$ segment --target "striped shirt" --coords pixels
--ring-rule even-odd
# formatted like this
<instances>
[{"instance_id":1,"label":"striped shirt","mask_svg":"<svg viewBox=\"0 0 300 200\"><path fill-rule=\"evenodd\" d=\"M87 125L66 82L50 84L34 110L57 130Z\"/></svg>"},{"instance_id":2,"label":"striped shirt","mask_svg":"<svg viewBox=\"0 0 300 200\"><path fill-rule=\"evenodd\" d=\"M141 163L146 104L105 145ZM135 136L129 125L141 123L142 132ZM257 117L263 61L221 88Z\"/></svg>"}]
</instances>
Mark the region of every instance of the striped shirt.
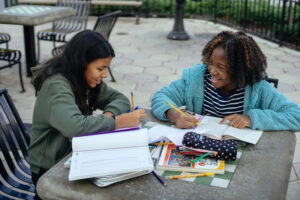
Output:
<instances>
[{"instance_id":1,"label":"striped shirt","mask_svg":"<svg viewBox=\"0 0 300 200\"><path fill-rule=\"evenodd\" d=\"M244 94L244 88L238 88L233 90L230 94L226 95L220 93L218 89L213 86L211 80L211 76L208 70L207 71L204 76L204 96L203 111L203 115L208 115L222 118L229 115L234 114L243 114Z\"/></svg>"}]
</instances>

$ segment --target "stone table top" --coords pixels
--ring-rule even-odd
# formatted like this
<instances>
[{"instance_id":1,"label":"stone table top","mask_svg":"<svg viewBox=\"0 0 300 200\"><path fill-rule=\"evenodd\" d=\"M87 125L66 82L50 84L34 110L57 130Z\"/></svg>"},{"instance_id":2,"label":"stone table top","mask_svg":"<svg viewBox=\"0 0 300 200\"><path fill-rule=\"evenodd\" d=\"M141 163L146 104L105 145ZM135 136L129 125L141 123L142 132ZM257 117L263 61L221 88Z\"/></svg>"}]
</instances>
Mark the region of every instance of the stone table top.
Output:
<instances>
[{"instance_id":1,"label":"stone table top","mask_svg":"<svg viewBox=\"0 0 300 200\"><path fill-rule=\"evenodd\" d=\"M82 180L69 182L68 177L69 169L64 168L64 163L67 157L58 163L44 174L39 180L37 186L38 195L43 199L71 199L75 200L83 199L87 200L106 199L120 199L124 200L135 199L141 199L145 200L149 199L170 199L174 200L189 199L247 199L251 200L272 199L285 199L288 185L295 147L295 133L288 131L273 131L271 132L264 132L262 136L256 145L247 144L230 183L227 189L178 180L166 180L167 187L164 187L150 174L118 183L105 188L98 187L88 180ZM150 110L147 110L147 120L151 121L155 121Z\"/></svg>"},{"instance_id":2,"label":"stone table top","mask_svg":"<svg viewBox=\"0 0 300 200\"><path fill-rule=\"evenodd\" d=\"M34 26L42 24L66 17L71 16L75 13L75 9L68 7L47 6L29 5L16 5L18 6L14 6L6 8L0 10L0 23L7 24L14 24L19 25Z\"/></svg>"}]
</instances>

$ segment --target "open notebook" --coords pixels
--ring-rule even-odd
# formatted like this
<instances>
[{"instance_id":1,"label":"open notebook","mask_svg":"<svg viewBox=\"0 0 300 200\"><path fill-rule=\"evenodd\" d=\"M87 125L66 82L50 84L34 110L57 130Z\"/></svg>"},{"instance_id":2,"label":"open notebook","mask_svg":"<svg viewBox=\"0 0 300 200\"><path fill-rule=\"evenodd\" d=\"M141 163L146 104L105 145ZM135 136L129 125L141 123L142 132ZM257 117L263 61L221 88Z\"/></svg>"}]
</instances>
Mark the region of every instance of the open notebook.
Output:
<instances>
[{"instance_id":1,"label":"open notebook","mask_svg":"<svg viewBox=\"0 0 300 200\"><path fill-rule=\"evenodd\" d=\"M219 124L219 122L223 119L221 118L213 117L209 116L205 116L201 121L195 132L203 130L211 129L210 131L206 131L203 135L207 136L214 139L222 139L226 140L231 139L239 140L250 143L254 144L258 143L257 142L260 138L263 132L263 131L259 130L255 130L247 128L239 129L228 125L228 121L223 124Z\"/></svg>"},{"instance_id":2,"label":"open notebook","mask_svg":"<svg viewBox=\"0 0 300 200\"><path fill-rule=\"evenodd\" d=\"M248 128L240 129L229 126L227 121L222 125L218 123L223 119L221 118L213 117L209 116L205 116L201 121L199 125L194 129L181 129L174 127L163 125L158 125L153 127L149 129L148 134L148 144L158 141L166 139L172 141L175 145L180 146L182 145L182 141L184 134L191 131L202 134L208 137L215 139L225 139L223 140L232 139L239 140L250 143L255 144L257 143L261 136L263 131L259 130L253 130Z\"/></svg>"},{"instance_id":3,"label":"open notebook","mask_svg":"<svg viewBox=\"0 0 300 200\"><path fill-rule=\"evenodd\" d=\"M148 146L147 137L147 129L140 129L138 130L127 131L121 132L117 132L109 134L99 134L76 137L72 138L72 146L73 150L71 166L70 165L69 179L70 181L88 178L100 177L124 173L127 173L139 171L153 171L153 164Z\"/></svg>"}]
</instances>

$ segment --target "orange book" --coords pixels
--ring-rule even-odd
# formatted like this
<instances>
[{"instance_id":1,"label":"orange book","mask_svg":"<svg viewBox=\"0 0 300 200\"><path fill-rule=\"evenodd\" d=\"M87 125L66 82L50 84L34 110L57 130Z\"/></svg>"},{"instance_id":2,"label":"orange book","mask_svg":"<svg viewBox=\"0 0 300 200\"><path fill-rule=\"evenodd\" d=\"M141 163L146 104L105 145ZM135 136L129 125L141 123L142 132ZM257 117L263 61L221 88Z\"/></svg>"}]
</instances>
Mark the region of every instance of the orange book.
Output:
<instances>
[{"instance_id":1,"label":"orange book","mask_svg":"<svg viewBox=\"0 0 300 200\"><path fill-rule=\"evenodd\" d=\"M188 172L213 172L217 174L224 174L225 167L225 163L224 160L218 160L206 158L200 160L194 163L190 162L197 157L193 156L195 155L188 155L182 154L181 155L180 150L177 150L175 145L165 145L162 150L161 154L156 167L159 170L179 171Z\"/></svg>"}]
</instances>

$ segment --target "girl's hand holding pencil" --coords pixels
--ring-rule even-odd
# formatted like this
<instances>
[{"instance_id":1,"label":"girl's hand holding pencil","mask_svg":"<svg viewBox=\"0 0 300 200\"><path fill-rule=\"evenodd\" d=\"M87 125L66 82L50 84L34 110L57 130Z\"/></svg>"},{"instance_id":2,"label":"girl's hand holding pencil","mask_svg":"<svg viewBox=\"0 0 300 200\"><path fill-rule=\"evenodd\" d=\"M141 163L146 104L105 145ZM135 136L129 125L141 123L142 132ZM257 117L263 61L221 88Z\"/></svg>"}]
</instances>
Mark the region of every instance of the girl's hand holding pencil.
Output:
<instances>
[{"instance_id":1,"label":"girl's hand holding pencil","mask_svg":"<svg viewBox=\"0 0 300 200\"><path fill-rule=\"evenodd\" d=\"M141 109L128 113L125 113L115 117L116 129L123 128L131 127L135 127L139 125L142 120L142 119L146 118L146 115L145 110Z\"/></svg>"},{"instance_id":2,"label":"girl's hand holding pencil","mask_svg":"<svg viewBox=\"0 0 300 200\"><path fill-rule=\"evenodd\" d=\"M147 117L145 111L146 110L140 109L139 110L137 105L135 108L134 103L134 99L133 92L131 92L131 101L132 107L131 105L131 110L129 113L125 113L120 115L116 117L115 118L116 129L123 128L131 127L135 127L139 125L143 119Z\"/></svg>"},{"instance_id":3,"label":"girl's hand holding pencil","mask_svg":"<svg viewBox=\"0 0 300 200\"><path fill-rule=\"evenodd\" d=\"M199 121L196 117L196 116L185 113L180 110L168 102L165 102L173 108L171 109L169 109L166 113L167 118L172 122L174 122L178 128L187 129L194 128L199 125Z\"/></svg>"}]
</instances>

